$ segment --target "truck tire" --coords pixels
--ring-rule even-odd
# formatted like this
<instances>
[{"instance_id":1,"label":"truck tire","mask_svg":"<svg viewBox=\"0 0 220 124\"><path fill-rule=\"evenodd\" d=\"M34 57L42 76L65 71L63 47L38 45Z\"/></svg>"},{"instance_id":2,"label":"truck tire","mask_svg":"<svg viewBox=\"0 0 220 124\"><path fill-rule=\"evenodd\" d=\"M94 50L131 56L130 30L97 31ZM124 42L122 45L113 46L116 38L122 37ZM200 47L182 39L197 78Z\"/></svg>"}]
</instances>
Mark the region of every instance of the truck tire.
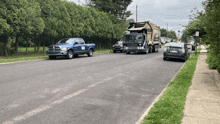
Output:
<instances>
[{"instance_id":1,"label":"truck tire","mask_svg":"<svg viewBox=\"0 0 220 124\"><path fill-rule=\"evenodd\" d=\"M72 59L73 57L73 51L72 50L68 50L66 58L67 56L68 59Z\"/></svg>"},{"instance_id":2,"label":"truck tire","mask_svg":"<svg viewBox=\"0 0 220 124\"><path fill-rule=\"evenodd\" d=\"M159 46L160 48L159 44L156 48L155 46L155 52L158 52L159 50Z\"/></svg>"},{"instance_id":3,"label":"truck tire","mask_svg":"<svg viewBox=\"0 0 220 124\"><path fill-rule=\"evenodd\" d=\"M87 53L88 57L92 57L93 55L93 51L94 50L90 49L88 55Z\"/></svg>"},{"instance_id":4,"label":"truck tire","mask_svg":"<svg viewBox=\"0 0 220 124\"><path fill-rule=\"evenodd\" d=\"M148 54L149 50L148 51L149 47L147 46L145 46L145 54Z\"/></svg>"},{"instance_id":5,"label":"truck tire","mask_svg":"<svg viewBox=\"0 0 220 124\"><path fill-rule=\"evenodd\" d=\"M152 53L152 49L153 49L151 45L149 48L149 53Z\"/></svg>"},{"instance_id":6,"label":"truck tire","mask_svg":"<svg viewBox=\"0 0 220 124\"><path fill-rule=\"evenodd\" d=\"M130 54L130 52L126 52L126 54Z\"/></svg>"},{"instance_id":7,"label":"truck tire","mask_svg":"<svg viewBox=\"0 0 220 124\"><path fill-rule=\"evenodd\" d=\"M56 56L49 56L49 59L56 59Z\"/></svg>"},{"instance_id":8,"label":"truck tire","mask_svg":"<svg viewBox=\"0 0 220 124\"><path fill-rule=\"evenodd\" d=\"M154 46L153 44L152 51L152 52L156 52L155 44Z\"/></svg>"},{"instance_id":9,"label":"truck tire","mask_svg":"<svg viewBox=\"0 0 220 124\"><path fill-rule=\"evenodd\" d=\"M113 50L114 53L117 53L115 52L117 51Z\"/></svg>"}]
</instances>

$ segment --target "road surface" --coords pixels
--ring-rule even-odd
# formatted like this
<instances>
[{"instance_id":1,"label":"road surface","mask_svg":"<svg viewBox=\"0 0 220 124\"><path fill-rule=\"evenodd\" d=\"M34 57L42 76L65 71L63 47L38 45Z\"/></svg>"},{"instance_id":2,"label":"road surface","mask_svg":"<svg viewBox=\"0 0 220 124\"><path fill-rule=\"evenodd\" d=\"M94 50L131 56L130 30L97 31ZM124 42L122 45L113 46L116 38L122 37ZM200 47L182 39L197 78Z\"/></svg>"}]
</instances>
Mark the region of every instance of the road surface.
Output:
<instances>
[{"instance_id":1,"label":"road surface","mask_svg":"<svg viewBox=\"0 0 220 124\"><path fill-rule=\"evenodd\" d=\"M36 124L119 124L135 124L141 116L175 75L184 63L180 60L163 61L163 48L161 48L158 53L140 54L133 54L127 55L124 53L115 53L96 55L92 57L82 56L72 59L67 59L59 58L55 60L47 60L31 62L26 62L11 64L0 65L0 123Z\"/></svg>"}]
</instances>

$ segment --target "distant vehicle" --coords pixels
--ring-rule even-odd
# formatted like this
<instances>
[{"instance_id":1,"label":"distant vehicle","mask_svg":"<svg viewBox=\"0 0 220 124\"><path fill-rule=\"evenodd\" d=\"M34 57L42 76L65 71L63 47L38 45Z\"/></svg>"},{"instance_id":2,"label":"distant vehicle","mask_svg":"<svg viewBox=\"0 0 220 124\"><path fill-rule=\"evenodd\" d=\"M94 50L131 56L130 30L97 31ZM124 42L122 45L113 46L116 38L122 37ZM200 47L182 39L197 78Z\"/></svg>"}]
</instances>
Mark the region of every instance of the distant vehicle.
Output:
<instances>
[{"instance_id":1,"label":"distant vehicle","mask_svg":"<svg viewBox=\"0 0 220 124\"><path fill-rule=\"evenodd\" d=\"M128 23L131 25L128 27L128 31L130 31L130 34L125 34L123 38L124 44L123 42L124 50L127 53L125 54L130 54L131 52L140 53L146 53L158 52L159 48L160 38L161 34L160 33L160 27L148 21L144 21L146 22L134 22Z\"/></svg>"},{"instance_id":2,"label":"distant vehicle","mask_svg":"<svg viewBox=\"0 0 220 124\"><path fill-rule=\"evenodd\" d=\"M64 56L69 59L73 58L74 57L78 57L76 56L86 54L90 57L93 56L93 52L97 51L96 50L95 44L85 44L84 40L81 38L65 38L60 40L54 45L52 45L48 47L47 54L48 55L50 59L56 59L57 56Z\"/></svg>"},{"instance_id":3,"label":"distant vehicle","mask_svg":"<svg viewBox=\"0 0 220 124\"><path fill-rule=\"evenodd\" d=\"M181 60L187 61L187 60L189 56L189 54L187 44L181 43L168 43L164 45L166 46L165 47L163 56L163 60L166 60L170 58L183 59Z\"/></svg>"},{"instance_id":4,"label":"distant vehicle","mask_svg":"<svg viewBox=\"0 0 220 124\"><path fill-rule=\"evenodd\" d=\"M114 45L113 46L113 52L116 53L116 51L124 52L123 51L123 41L119 41Z\"/></svg>"}]
</instances>

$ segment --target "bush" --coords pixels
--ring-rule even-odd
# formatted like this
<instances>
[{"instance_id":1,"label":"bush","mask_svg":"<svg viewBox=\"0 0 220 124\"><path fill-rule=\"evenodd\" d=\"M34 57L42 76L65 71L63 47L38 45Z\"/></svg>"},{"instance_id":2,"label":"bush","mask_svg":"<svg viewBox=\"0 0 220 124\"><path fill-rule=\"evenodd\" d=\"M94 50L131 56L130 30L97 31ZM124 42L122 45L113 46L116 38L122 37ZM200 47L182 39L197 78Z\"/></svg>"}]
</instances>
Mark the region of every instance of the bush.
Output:
<instances>
[{"instance_id":1,"label":"bush","mask_svg":"<svg viewBox=\"0 0 220 124\"><path fill-rule=\"evenodd\" d=\"M8 55L11 55L15 53L13 48L9 45L7 45L7 51ZM0 55L3 56L5 55L5 48L3 44L0 44Z\"/></svg>"},{"instance_id":2,"label":"bush","mask_svg":"<svg viewBox=\"0 0 220 124\"><path fill-rule=\"evenodd\" d=\"M212 69L218 69L218 72L220 72L220 68L219 64L220 64L217 59L216 55L214 55L213 51L210 51L208 54L206 62L209 64L209 68ZM219 67L218 68L218 66L219 66Z\"/></svg>"}]
</instances>

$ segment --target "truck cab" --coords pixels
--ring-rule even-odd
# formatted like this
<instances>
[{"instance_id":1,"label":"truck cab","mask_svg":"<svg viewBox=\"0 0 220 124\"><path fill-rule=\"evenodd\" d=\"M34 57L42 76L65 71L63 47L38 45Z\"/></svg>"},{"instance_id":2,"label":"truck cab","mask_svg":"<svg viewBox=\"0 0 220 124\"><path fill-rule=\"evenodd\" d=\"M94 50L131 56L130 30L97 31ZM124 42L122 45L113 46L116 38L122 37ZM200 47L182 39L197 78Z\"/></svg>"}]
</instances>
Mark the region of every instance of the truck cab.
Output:
<instances>
[{"instance_id":1,"label":"truck cab","mask_svg":"<svg viewBox=\"0 0 220 124\"><path fill-rule=\"evenodd\" d=\"M125 34L124 37L124 42L123 47L124 45L124 51L128 54L130 54L130 52L135 52L137 53L142 52L146 53L153 52L158 52L159 48L160 31L160 27L153 24L148 21L144 22L131 22L129 27L128 28L129 33Z\"/></svg>"}]
</instances>

